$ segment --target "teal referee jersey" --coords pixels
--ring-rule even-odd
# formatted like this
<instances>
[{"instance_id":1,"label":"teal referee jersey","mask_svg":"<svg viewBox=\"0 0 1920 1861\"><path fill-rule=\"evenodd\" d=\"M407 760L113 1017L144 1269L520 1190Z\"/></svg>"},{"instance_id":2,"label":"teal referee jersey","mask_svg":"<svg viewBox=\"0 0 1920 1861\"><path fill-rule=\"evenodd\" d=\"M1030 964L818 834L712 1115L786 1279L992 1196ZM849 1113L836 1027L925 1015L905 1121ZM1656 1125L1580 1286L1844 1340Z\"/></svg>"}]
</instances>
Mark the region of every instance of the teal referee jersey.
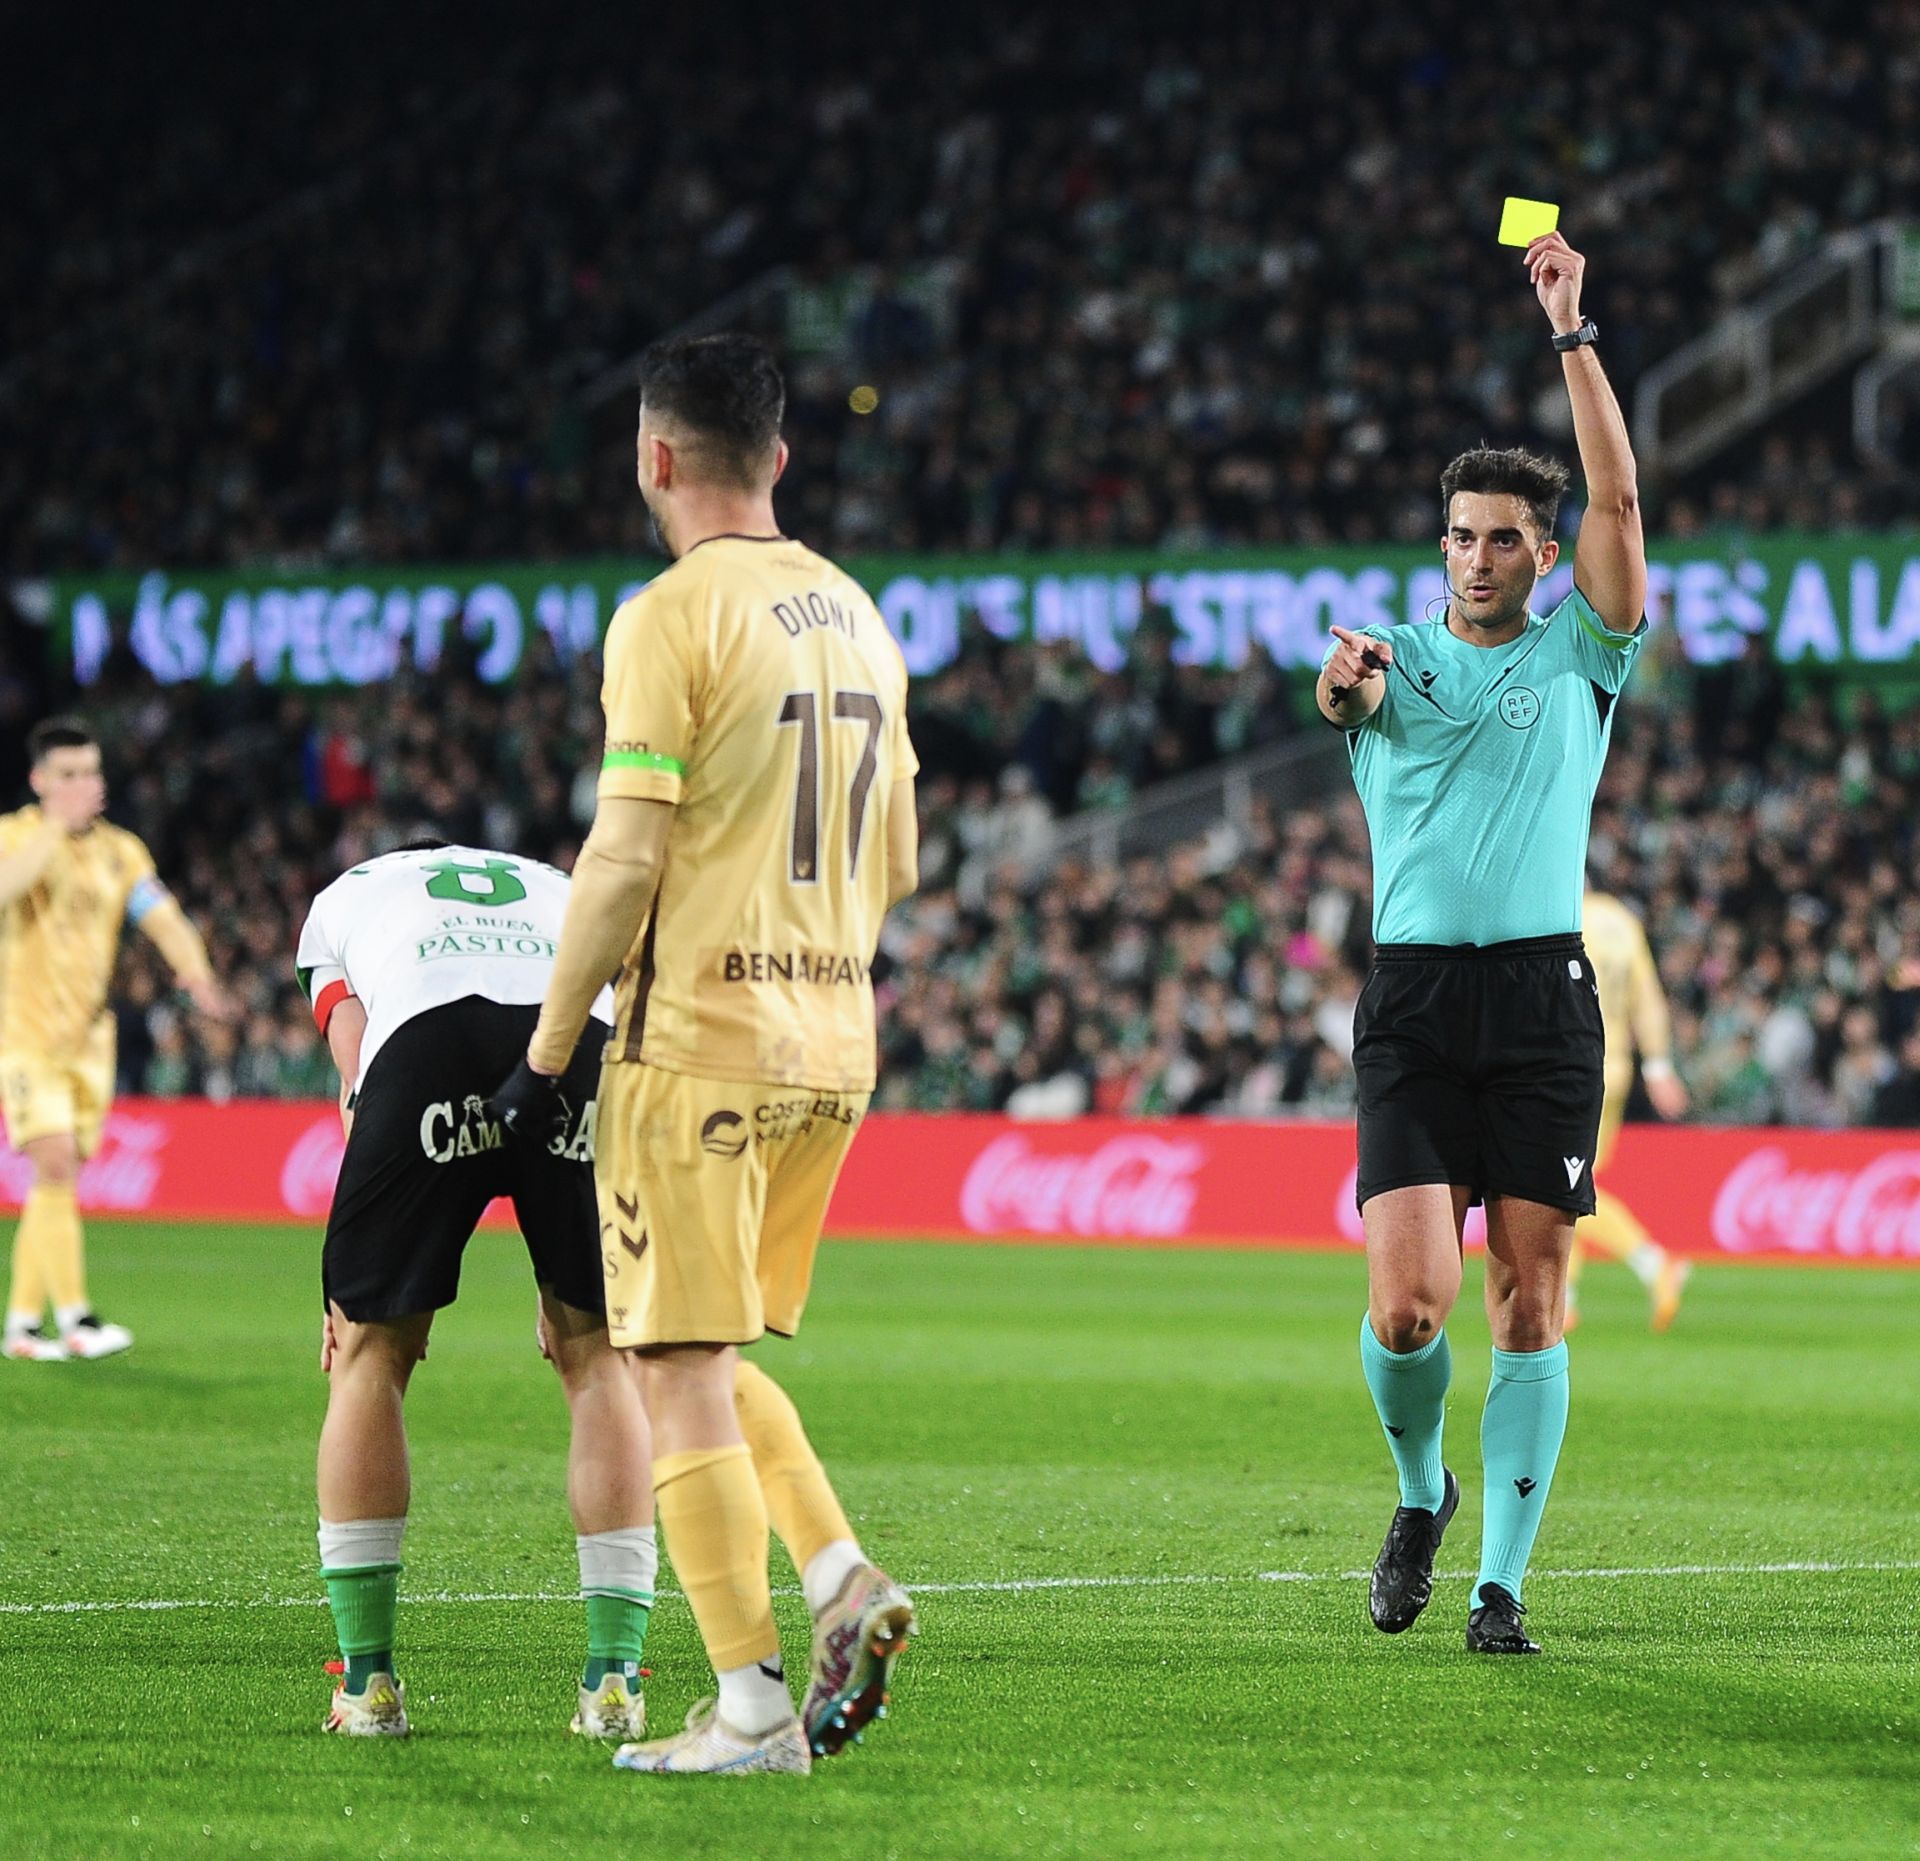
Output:
<instances>
[{"instance_id":1,"label":"teal referee jersey","mask_svg":"<svg viewBox=\"0 0 1920 1861\"><path fill-rule=\"evenodd\" d=\"M1611 633L1577 589L1545 619L1530 614L1523 632L1504 645L1484 649L1459 639L1440 621L1364 630L1390 642L1394 654L1381 703L1367 720L1346 731L1354 779L1367 817L1375 868L1374 937L1381 944L1482 945L1579 931L1592 803L1610 739L1613 708L1646 632L1645 620L1631 636Z\"/></svg>"}]
</instances>

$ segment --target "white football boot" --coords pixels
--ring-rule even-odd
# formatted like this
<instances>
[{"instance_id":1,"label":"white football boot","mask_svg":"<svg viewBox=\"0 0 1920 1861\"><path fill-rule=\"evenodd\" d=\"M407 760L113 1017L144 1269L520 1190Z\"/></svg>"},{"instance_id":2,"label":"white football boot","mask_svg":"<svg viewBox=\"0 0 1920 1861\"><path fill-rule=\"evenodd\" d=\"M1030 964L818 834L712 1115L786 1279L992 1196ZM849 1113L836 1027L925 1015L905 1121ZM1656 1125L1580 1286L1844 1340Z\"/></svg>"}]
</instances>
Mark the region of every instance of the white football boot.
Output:
<instances>
[{"instance_id":1,"label":"white football boot","mask_svg":"<svg viewBox=\"0 0 1920 1861\"><path fill-rule=\"evenodd\" d=\"M331 1711L322 1726L323 1732L359 1737L408 1737L411 1729L405 1710L405 1685L389 1673L374 1672L362 1693L348 1693L344 1677L335 1690Z\"/></svg>"},{"instance_id":2,"label":"white football boot","mask_svg":"<svg viewBox=\"0 0 1920 1861\"><path fill-rule=\"evenodd\" d=\"M66 1344L41 1325L27 1326L7 1326L4 1335L4 1343L0 1348L8 1358L20 1361L41 1362L63 1362L69 1359L70 1353Z\"/></svg>"},{"instance_id":3,"label":"white football boot","mask_svg":"<svg viewBox=\"0 0 1920 1861\"><path fill-rule=\"evenodd\" d=\"M134 1341L133 1334L124 1326L103 1321L89 1311L64 1329L63 1343L72 1357L80 1359L102 1358L130 1350Z\"/></svg>"},{"instance_id":4,"label":"white football boot","mask_svg":"<svg viewBox=\"0 0 1920 1861\"><path fill-rule=\"evenodd\" d=\"M893 1665L920 1628L910 1598L882 1569L863 1563L849 1574L838 1593L814 1621L810 1683L802 1714L811 1750L818 1757L831 1757L862 1738L866 1726L886 1716Z\"/></svg>"},{"instance_id":5,"label":"white football boot","mask_svg":"<svg viewBox=\"0 0 1920 1861\"><path fill-rule=\"evenodd\" d=\"M750 1735L737 1731L719 1716L717 1699L705 1699L690 1709L683 1732L655 1741L622 1745L612 1758L616 1768L643 1773L737 1775L780 1772L805 1775L811 1770L811 1754L801 1720L795 1715L764 1734Z\"/></svg>"},{"instance_id":6,"label":"white football boot","mask_svg":"<svg viewBox=\"0 0 1920 1861\"><path fill-rule=\"evenodd\" d=\"M575 1735L599 1739L639 1739L645 1731L645 1702L639 1683L616 1671L606 1675L596 1688L579 1687L578 1709L571 1722L570 1731Z\"/></svg>"}]
</instances>

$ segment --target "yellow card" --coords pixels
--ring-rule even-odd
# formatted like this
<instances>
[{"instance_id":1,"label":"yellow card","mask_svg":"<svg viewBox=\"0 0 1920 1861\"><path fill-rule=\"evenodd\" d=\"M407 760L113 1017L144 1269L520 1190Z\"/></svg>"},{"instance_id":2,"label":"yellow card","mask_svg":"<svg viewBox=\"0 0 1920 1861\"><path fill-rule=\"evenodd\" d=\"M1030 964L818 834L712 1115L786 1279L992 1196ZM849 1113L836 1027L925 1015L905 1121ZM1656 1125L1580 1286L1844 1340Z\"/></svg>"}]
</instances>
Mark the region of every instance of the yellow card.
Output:
<instances>
[{"instance_id":1,"label":"yellow card","mask_svg":"<svg viewBox=\"0 0 1920 1861\"><path fill-rule=\"evenodd\" d=\"M1497 238L1500 244L1525 248L1534 240L1557 229L1559 208L1557 204L1516 197L1506 197Z\"/></svg>"}]
</instances>

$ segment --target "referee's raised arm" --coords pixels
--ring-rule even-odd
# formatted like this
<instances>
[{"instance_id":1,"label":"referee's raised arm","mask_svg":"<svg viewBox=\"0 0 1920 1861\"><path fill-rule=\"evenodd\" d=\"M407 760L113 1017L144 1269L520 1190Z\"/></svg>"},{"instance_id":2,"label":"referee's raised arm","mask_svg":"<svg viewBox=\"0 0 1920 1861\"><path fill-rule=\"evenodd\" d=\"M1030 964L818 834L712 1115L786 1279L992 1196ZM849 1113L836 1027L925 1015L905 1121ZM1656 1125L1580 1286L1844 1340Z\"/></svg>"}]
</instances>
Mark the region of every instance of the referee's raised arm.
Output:
<instances>
[{"instance_id":1,"label":"referee's raised arm","mask_svg":"<svg viewBox=\"0 0 1920 1861\"><path fill-rule=\"evenodd\" d=\"M1635 465L1626 423L1593 344L1597 329L1581 312L1580 296L1586 260L1556 231L1530 244L1525 261L1541 303L1552 322L1570 397L1577 446L1589 498L1575 547L1574 582L1610 632L1629 635L1639 627L1646 605L1647 567Z\"/></svg>"}]
</instances>

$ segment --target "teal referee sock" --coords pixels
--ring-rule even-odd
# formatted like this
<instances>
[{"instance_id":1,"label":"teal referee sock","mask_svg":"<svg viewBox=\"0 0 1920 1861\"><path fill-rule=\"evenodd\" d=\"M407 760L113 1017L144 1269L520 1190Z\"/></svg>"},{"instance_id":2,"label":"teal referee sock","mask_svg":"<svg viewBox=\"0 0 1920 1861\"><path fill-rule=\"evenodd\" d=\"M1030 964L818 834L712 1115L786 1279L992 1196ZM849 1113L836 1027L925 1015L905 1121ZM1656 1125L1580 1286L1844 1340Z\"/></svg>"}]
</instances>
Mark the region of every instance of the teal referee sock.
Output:
<instances>
[{"instance_id":1,"label":"teal referee sock","mask_svg":"<svg viewBox=\"0 0 1920 1861\"><path fill-rule=\"evenodd\" d=\"M1480 1605L1482 1585L1497 1583L1518 1600L1564 1436L1569 1407L1568 1352L1564 1341L1540 1352L1492 1351L1493 1372L1481 1423L1484 1490L1481 1560L1472 1605Z\"/></svg>"},{"instance_id":2,"label":"teal referee sock","mask_svg":"<svg viewBox=\"0 0 1920 1861\"><path fill-rule=\"evenodd\" d=\"M1443 1500L1442 1438L1446 1397L1451 1379L1451 1355L1444 1328L1416 1352L1394 1353L1378 1341L1369 1318L1363 1314L1360 1347L1364 1374L1398 1471L1401 1505L1437 1512Z\"/></svg>"}]
</instances>

